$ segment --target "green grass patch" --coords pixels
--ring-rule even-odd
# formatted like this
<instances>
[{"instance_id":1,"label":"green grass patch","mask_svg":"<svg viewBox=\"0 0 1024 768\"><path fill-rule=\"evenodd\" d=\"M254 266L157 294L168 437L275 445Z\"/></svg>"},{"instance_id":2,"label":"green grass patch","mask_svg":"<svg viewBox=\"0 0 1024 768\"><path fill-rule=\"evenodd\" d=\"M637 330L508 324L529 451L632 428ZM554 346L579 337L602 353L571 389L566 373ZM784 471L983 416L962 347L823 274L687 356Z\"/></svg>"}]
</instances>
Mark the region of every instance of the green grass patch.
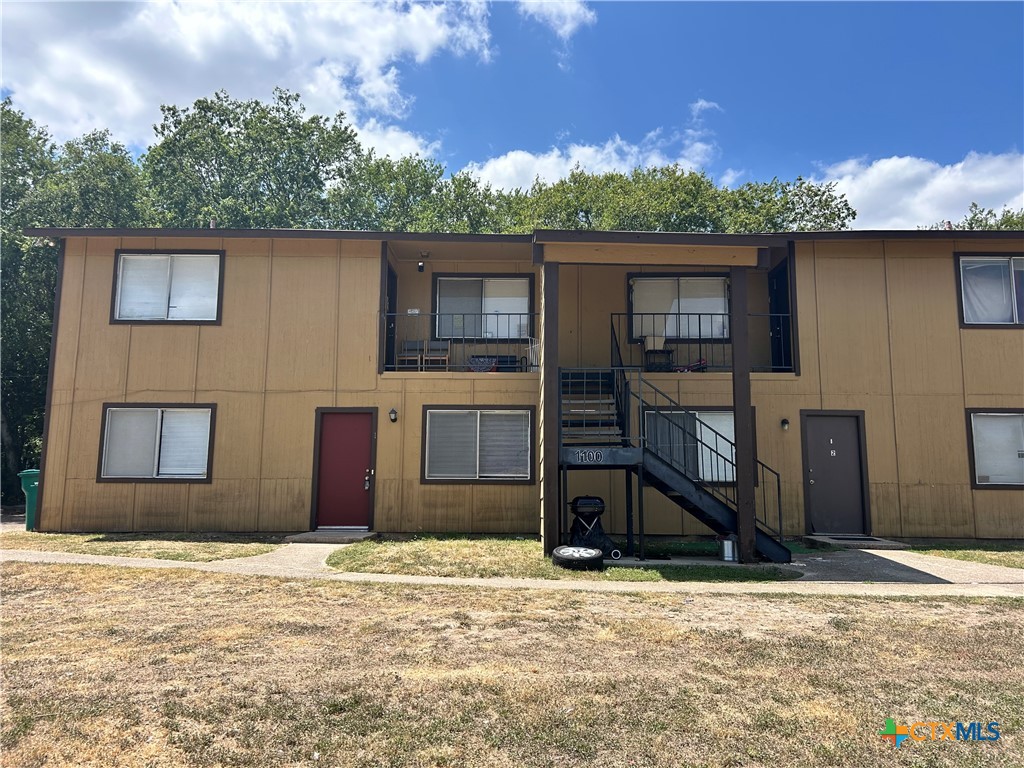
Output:
<instances>
[{"instance_id":1,"label":"green grass patch","mask_svg":"<svg viewBox=\"0 0 1024 768\"><path fill-rule=\"evenodd\" d=\"M6 531L0 534L0 549L13 549L63 552L94 555L131 557L194 562L206 562L259 555L272 551L283 543L283 536L256 534L188 533L104 533L70 534Z\"/></svg>"},{"instance_id":2,"label":"green grass patch","mask_svg":"<svg viewBox=\"0 0 1024 768\"><path fill-rule=\"evenodd\" d=\"M534 540L499 538L465 538L428 536L402 541L366 541L340 548L328 558L327 565L340 571L450 577L563 579L642 582L661 581L774 581L798 578L799 572L768 565L744 567L719 565L714 563L687 565L660 565L653 563L648 567L627 567L611 566L600 572L574 571L554 566L543 554L541 544Z\"/></svg>"},{"instance_id":3,"label":"green grass patch","mask_svg":"<svg viewBox=\"0 0 1024 768\"><path fill-rule=\"evenodd\" d=\"M1016 540L982 542L976 541L963 542L949 541L937 541L926 543L915 543L910 551L922 554L1020 569L1024 569L1024 542Z\"/></svg>"}]
</instances>

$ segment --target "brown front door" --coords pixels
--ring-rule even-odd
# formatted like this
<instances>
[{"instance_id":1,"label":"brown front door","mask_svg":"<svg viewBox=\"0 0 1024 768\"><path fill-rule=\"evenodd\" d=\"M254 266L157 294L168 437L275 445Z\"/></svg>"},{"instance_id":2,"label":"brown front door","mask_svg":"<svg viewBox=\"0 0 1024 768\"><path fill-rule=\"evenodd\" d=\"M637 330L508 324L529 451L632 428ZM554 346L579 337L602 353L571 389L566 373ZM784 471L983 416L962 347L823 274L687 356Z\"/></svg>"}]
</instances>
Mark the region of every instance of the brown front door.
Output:
<instances>
[{"instance_id":1,"label":"brown front door","mask_svg":"<svg viewBox=\"0 0 1024 768\"><path fill-rule=\"evenodd\" d=\"M868 533L865 491L866 486L865 457L861 412L803 411L802 424L804 463L804 490L808 529L811 533L864 534Z\"/></svg>"},{"instance_id":2,"label":"brown front door","mask_svg":"<svg viewBox=\"0 0 1024 768\"><path fill-rule=\"evenodd\" d=\"M375 412L324 408L317 410L317 455L314 482L313 528L334 527L350 527L369 528L372 522L375 470L374 464Z\"/></svg>"}]
</instances>

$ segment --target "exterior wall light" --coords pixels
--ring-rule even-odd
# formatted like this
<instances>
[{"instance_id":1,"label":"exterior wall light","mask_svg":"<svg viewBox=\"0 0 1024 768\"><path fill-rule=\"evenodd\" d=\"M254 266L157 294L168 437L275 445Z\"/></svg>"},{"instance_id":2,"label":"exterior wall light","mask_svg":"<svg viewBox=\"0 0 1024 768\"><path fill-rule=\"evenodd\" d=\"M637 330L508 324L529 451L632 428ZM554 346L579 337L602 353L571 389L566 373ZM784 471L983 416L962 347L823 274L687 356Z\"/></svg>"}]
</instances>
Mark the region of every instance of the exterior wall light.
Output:
<instances>
[{"instance_id":1,"label":"exterior wall light","mask_svg":"<svg viewBox=\"0 0 1024 768\"><path fill-rule=\"evenodd\" d=\"M790 422L787 418L783 418L780 423L780 425L783 431L788 431L790 426Z\"/></svg>"},{"instance_id":2,"label":"exterior wall light","mask_svg":"<svg viewBox=\"0 0 1024 768\"><path fill-rule=\"evenodd\" d=\"M417 265L417 269L420 273L424 272L425 268L424 262L420 261L419 261Z\"/></svg>"},{"instance_id":3,"label":"exterior wall light","mask_svg":"<svg viewBox=\"0 0 1024 768\"><path fill-rule=\"evenodd\" d=\"M392 408L388 414L389 418L392 423L396 423L398 419L398 413L396 409Z\"/></svg>"}]
</instances>

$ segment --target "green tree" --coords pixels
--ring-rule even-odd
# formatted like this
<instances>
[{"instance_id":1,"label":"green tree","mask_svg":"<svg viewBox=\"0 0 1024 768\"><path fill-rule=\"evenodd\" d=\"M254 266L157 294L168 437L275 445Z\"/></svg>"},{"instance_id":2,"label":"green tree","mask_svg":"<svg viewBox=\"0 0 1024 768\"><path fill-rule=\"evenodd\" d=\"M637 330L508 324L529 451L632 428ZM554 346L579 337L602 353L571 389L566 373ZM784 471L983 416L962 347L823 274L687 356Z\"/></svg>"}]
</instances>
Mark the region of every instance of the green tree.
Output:
<instances>
[{"instance_id":1,"label":"green tree","mask_svg":"<svg viewBox=\"0 0 1024 768\"><path fill-rule=\"evenodd\" d=\"M531 189L526 207L527 228L695 232L776 232L798 230L835 230L848 228L856 214L843 195L836 192L834 184L816 184L799 178L794 182L771 181L745 184L734 190L719 187L703 172L686 171L675 164L663 167L636 169L628 175L615 172L591 174L577 167L565 178L550 184L538 180Z\"/></svg>"},{"instance_id":2,"label":"green tree","mask_svg":"<svg viewBox=\"0 0 1024 768\"><path fill-rule=\"evenodd\" d=\"M344 183L333 188L328 193L329 218L332 226L347 229L373 231L414 231L420 221L428 218L425 211L429 198L437 192L445 172L444 166L433 160L416 156L408 156L395 160L387 156L377 158L371 149L356 158Z\"/></svg>"},{"instance_id":3,"label":"green tree","mask_svg":"<svg viewBox=\"0 0 1024 768\"><path fill-rule=\"evenodd\" d=\"M141 159L161 222L169 226L207 227L212 219L219 228L322 228L328 223L327 190L346 179L360 146L342 111L332 119L317 115L307 116L298 94L275 88L273 103L234 100L224 90L197 101L190 107L162 106L163 121L155 127L157 141Z\"/></svg>"},{"instance_id":4,"label":"green tree","mask_svg":"<svg viewBox=\"0 0 1024 768\"><path fill-rule=\"evenodd\" d=\"M54 149L46 133L5 101L2 116L3 145L0 154L4 184L2 246L2 320L3 352L2 381L3 497L10 503L21 499L16 472L28 466L39 466L56 278L57 248L53 242L25 237L21 230L31 226L80 226L103 227L140 226L150 222L144 184L139 170L125 146L112 141L108 132L99 130Z\"/></svg>"},{"instance_id":5,"label":"green tree","mask_svg":"<svg viewBox=\"0 0 1024 768\"><path fill-rule=\"evenodd\" d=\"M52 171L55 163L55 150L47 132L13 107L10 99L4 99L0 107L0 276L3 288L0 298L0 332L3 344L3 358L0 375L0 439L3 455L3 501L17 504L20 499L17 472L33 463L38 446L33 440L41 435L39 391L45 392L50 330L46 323L52 312L52 269L47 258L39 259L36 253L27 253L28 240L20 233L25 223L19 211L23 201Z\"/></svg>"},{"instance_id":6,"label":"green tree","mask_svg":"<svg viewBox=\"0 0 1024 768\"><path fill-rule=\"evenodd\" d=\"M942 221L932 225L929 229L980 230L1024 230L1024 208L1014 210L1005 206L998 215L995 210L983 208L976 202L972 202L966 215L957 223Z\"/></svg>"}]
</instances>

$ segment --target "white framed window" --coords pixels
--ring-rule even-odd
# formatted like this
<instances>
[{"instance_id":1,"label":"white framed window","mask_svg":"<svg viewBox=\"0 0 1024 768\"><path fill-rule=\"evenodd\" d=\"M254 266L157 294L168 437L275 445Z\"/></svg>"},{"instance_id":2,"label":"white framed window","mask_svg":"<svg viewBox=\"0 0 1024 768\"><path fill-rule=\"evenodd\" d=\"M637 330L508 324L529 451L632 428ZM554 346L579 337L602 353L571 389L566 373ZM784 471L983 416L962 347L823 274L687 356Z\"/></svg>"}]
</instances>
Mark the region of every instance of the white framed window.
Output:
<instances>
[{"instance_id":1,"label":"white framed window","mask_svg":"<svg viewBox=\"0 0 1024 768\"><path fill-rule=\"evenodd\" d=\"M134 405L107 404L105 408L100 474L100 479L208 480L212 441L214 405L161 406L144 404Z\"/></svg>"},{"instance_id":2,"label":"white framed window","mask_svg":"<svg viewBox=\"0 0 1024 768\"><path fill-rule=\"evenodd\" d=\"M682 277L631 277L630 284L632 323L632 335L635 340L651 337L680 340L724 340L729 338L729 278L722 276L686 276Z\"/></svg>"},{"instance_id":3,"label":"white framed window","mask_svg":"<svg viewBox=\"0 0 1024 768\"><path fill-rule=\"evenodd\" d=\"M216 322L219 318L222 253L187 254L183 253L140 253L118 252L115 296L112 317L116 321L139 322Z\"/></svg>"},{"instance_id":4,"label":"white framed window","mask_svg":"<svg viewBox=\"0 0 1024 768\"><path fill-rule=\"evenodd\" d=\"M973 482L975 487L1001 486L1024 487L1024 412L988 412L976 411L970 413L971 435L974 473Z\"/></svg>"},{"instance_id":5,"label":"white framed window","mask_svg":"<svg viewBox=\"0 0 1024 768\"><path fill-rule=\"evenodd\" d=\"M1024 256L1011 256L988 255L984 256L960 256L959 267L963 321L965 325L1024 325Z\"/></svg>"},{"instance_id":6,"label":"white framed window","mask_svg":"<svg viewBox=\"0 0 1024 768\"><path fill-rule=\"evenodd\" d=\"M532 454L532 411L527 409L463 409L440 408L426 410L425 431L424 481L482 481L531 480L533 463Z\"/></svg>"},{"instance_id":7,"label":"white framed window","mask_svg":"<svg viewBox=\"0 0 1024 768\"><path fill-rule=\"evenodd\" d=\"M436 338L441 339L490 339L525 340L531 336L532 280L528 277L467 277L437 276L436 281Z\"/></svg>"},{"instance_id":8,"label":"white framed window","mask_svg":"<svg viewBox=\"0 0 1024 768\"><path fill-rule=\"evenodd\" d=\"M733 412L720 410L684 411L669 411L658 409L645 411L647 444L649 448L689 475L707 483L735 483L735 421Z\"/></svg>"}]
</instances>

